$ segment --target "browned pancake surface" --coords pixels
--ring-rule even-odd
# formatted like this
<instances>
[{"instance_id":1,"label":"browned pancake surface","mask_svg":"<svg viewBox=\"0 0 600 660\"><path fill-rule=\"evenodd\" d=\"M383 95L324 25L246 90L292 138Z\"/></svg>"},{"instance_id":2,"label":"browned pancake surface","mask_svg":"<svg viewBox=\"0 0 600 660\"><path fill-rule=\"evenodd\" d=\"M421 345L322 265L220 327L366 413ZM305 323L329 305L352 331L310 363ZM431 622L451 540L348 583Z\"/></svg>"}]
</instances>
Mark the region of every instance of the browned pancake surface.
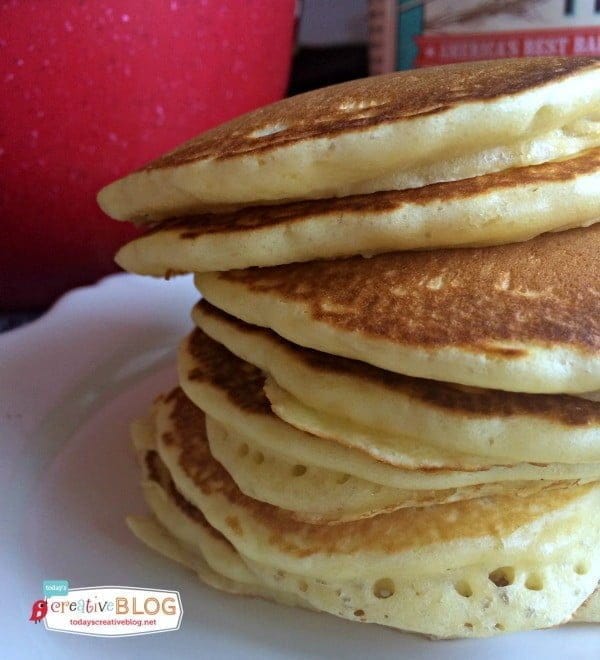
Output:
<instances>
[{"instance_id":1,"label":"browned pancake surface","mask_svg":"<svg viewBox=\"0 0 600 660\"><path fill-rule=\"evenodd\" d=\"M263 390L265 379L264 373L259 369L235 356L224 347L200 330L196 328L187 343L190 353L198 365L188 373L190 380L198 382L207 382L225 392L231 401L240 408L248 412L262 414L272 414L270 404Z\"/></svg>"},{"instance_id":2,"label":"browned pancake surface","mask_svg":"<svg viewBox=\"0 0 600 660\"><path fill-rule=\"evenodd\" d=\"M145 169L172 167L197 160L230 158L243 154L267 152L275 148L311 139L331 137L346 132L363 130L377 125L441 112L466 103L491 100L507 95L512 95L560 79L599 65L593 57L571 57L567 58L545 57L458 64L390 74L386 76L357 80L290 98L263 108L211 130L147 165ZM270 126L283 127L282 130L263 135L264 128Z\"/></svg>"},{"instance_id":3,"label":"browned pancake surface","mask_svg":"<svg viewBox=\"0 0 600 660\"><path fill-rule=\"evenodd\" d=\"M220 532L210 525L201 511L187 500L178 490L166 466L158 454L155 450L148 450L144 456L144 460L148 474L149 479L156 482L172 499L178 508L195 522L203 527L214 537L219 540L231 545L229 541Z\"/></svg>"},{"instance_id":4,"label":"browned pancake surface","mask_svg":"<svg viewBox=\"0 0 600 660\"><path fill-rule=\"evenodd\" d=\"M380 369L362 362L329 354L292 344L270 330L250 325L225 313L203 300L197 306L203 314L211 316L234 327L239 332L266 336L277 343L296 358L301 360L312 369L338 374L372 382L436 408L442 408L447 412L459 415L507 417L528 415L540 417L548 421L555 421L565 426L580 427L600 425L600 403L565 395L532 394L463 387L436 381L411 377ZM207 351L211 341L203 331L195 330L192 334L189 345L192 352ZM245 363L240 360L241 365L229 368L236 375Z\"/></svg>"},{"instance_id":5,"label":"browned pancake surface","mask_svg":"<svg viewBox=\"0 0 600 660\"><path fill-rule=\"evenodd\" d=\"M528 353L523 345L531 344L554 348L558 343L596 356L600 348L600 224L592 227L544 235L522 243L483 248L469 248L383 254L367 259L360 257L216 273L219 279L235 283L252 292L269 295L289 303L298 303L307 309L312 319L343 331L422 348L457 347L507 358L518 358Z\"/></svg>"}]
</instances>

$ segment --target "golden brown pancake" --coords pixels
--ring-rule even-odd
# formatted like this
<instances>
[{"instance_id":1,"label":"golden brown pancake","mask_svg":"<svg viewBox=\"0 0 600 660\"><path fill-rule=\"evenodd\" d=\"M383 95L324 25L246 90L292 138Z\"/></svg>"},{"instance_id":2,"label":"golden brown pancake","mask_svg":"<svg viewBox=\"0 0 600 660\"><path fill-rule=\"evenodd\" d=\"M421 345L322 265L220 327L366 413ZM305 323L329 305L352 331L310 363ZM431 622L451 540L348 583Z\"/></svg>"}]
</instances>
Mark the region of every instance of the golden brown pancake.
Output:
<instances>
[{"instance_id":1,"label":"golden brown pancake","mask_svg":"<svg viewBox=\"0 0 600 660\"><path fill-rule=\"evenodd\" d=\"M534 418L547 419L564 424L566 430L600 425L600 406L598 402L566 395L540 395L465 387L442 382L416 378L384 370L365 363L309 349L287 341L271 330L250 325L221 311L203 299L194 307L194 317L200 324L204 320L209 319L228 326L243 334L260 338L277 344L278 348L304 363L315 377L321 372L356 378L363 388L373 384L408 396L420 403L461 415L477 416L488 414L508 418L522 415ZM193 336L192 342L199 343L205 341L205 334ZM214 340L219 341L218 337L210 335ZM257 365L260 369L265 369L263 365Z\"/></svg>"},{"instance_id":2,"label":"golden brown pancake","mask_svg":"<svg viewBox=\"0 0 600 660\"><path fill-rule=\"evenodd\" d=\"M268 327L292 342L321 351L359 360L394 372L477 387L539 393L589 392L600 388L600 225L543 236L526 242L494 247L383 254L367 260L361 257L196 275L196 284L209 303L251 324Z\"/></svg>"},{"instance_id":3,"label":"golden brown pancake","mask_svg":"<svg viewBox=\"0 0 600 660\"><path fill-rule=\"evenodd\" d=\"M315 414L343 420L370 431L380 439L408 435L442 448L450 448L481 456L509 457L518 461L580 463L600 461L600 402L564 395L542 395L463 387L437 381L409 377L374 367L365 363L304 348L285 340L272 331L247 324L202 301L193 309L193 318L203 331L237 355L270 375L275 384ZM203 342L205 335L193 333L190 339L190 347ZM341 434L337 440L347 444L349 439ZM305 428L319 436L319 429ZM272 398L274 412L281 413ZM297 421L283 416L290 423Z\"/></svg>"},{"instance_id":4,"label":"golden brown pancake","mask_svg":"<svg viewBox=\"0 0 600 660\"><path fill-rule=\"evenodd\" d=\"M493 499L484 498L475 502L460 502L427 509L412 508L379 516L368 521L345 522L343 538L338 533L340 526L309 525L294 519L289 512L245 496L224 468L212 457L207 440L204 413L193 405L180 389L176 388L164 400L175 404L171 416L178 434L162 436L161 441L167 446L176 443L183 443L180 464L193 478L196 487L205 494L222 493L229 501L249 508L256 517L284 533L286 529L295 531L302 530L303 541L306 547L299 552L299 556L307 556L325 551L319 541L324 540L330 552L342 551L351 553L354 548L370 545L384 547L389 551L405 548L410 541L405 537L382 537L381 532L397 521L402 529L410 529L424 536L429 543L450 538L458 527L468 536L479 536L492 529L499 534L508 534L531 518L531 511L541 514L554 508L559 501L568 502L597 487L592 485L560 489L553 496L549 493L538 494L528 503L521 505L524 498L507 495ZM151 477L173 493L176 489L162 462L157 465L156 456L150 452L146 460L153 470ZM276 546L285 543L277 533L271 539ZM232 520L228 524L235 534L242 535ZM178 506L185 509L187 504L179 499ZM346 534L346 530L355 530L356 534ZM440 523L432 524L439 514ZM156 468L162 466L163 474ZM368 532L365 537L360 531ZM480 515L483 510L487 515Z\"/></svg>"},{"instance_id":5,"label":"golden brown pancake","mask_svg":"<svg viewBox=\"0 0 600 660\"><path fill-rule=\"evenodd\" d=\"M371 482L404 490L446 489L479 484L496 484L500 490L520 489L523 483L543 480L544 484L572 479L593 480L598 478L598 464L545 462L524 462L508 457L491 457L458 451L443 445L433 446L426 438L403 435L401 425L391 439L384 432L358 442L352 435L319 435L302 431L273 414L263 388L265 376L259 369L236 357L222 346L196 331L181 344L178 363L181 386L192 401L227 429L236 444L256 446L257 452L264 450L279 455L289 463L332 470L342 475L352 475ZM247 446L243 455L250 453Z\"/></svg>"},{"instance_id":6,"label":"golden brown pancake","mask_svg":"<svg viewBox=\"0 0 600 660\"><path fill-rule=\"evenodd\" d=\"M341 196L359 192L417 187L438 181L463 179L493 171L560 158L599 144L597 108L600 67L594 58L551 58L547 57L467 63L402 72L350 82L289 98L231 121L201 135L101 191L98 202L108 214L119 219L154 220L230 204L245 205L261 202Z\"/></svg>"},{"instance_id":7,"label":"golden brown pancake","mask_svg":"<svg viewBox=\"0 0 600 660\"><path fill-rule=\"evenodd\" d=\"M576 478L564 479L513 480L502 483L475 483L468 487L431 489L422 488L406 489L394 488L352 476L343 471L344 465L340 465L338 470L300 463L264 445L254 441L251 435L240 434L208 417L178 389L156 407L156 447L161 458L167 466L179 490L193 503L198 504L196 489L203 486L197 479L196 463L210 453L225 469L245 495L288 511L290 516L297 520L319 524L336 524L369 517L401 508L438 505L443 503L509 493L521 497L527 497L543 490L568 488L584 481ZM245 415L239 413L241 424ZM287 439L282 435L281 443Z\"/></svg>"},{"instance_id":8,"label":"golden brown pancake","mask_svg":"<svg viewBox=\"0 0 600 660\"><path fill-rule=\"evenodd\" d=\"M160 276L173 272L200 272L285 264L294 262L409 249L498 244L528 239L540 233L593 224L600 219L600 149L592 149L574 157L530 167L511 169L473 178L400 191L395 190L337 198L248 208L235 211L191 216L161 222L143 236L125 245L115 259L126 270L140 274Z\"/></svg>"}]
</instances>

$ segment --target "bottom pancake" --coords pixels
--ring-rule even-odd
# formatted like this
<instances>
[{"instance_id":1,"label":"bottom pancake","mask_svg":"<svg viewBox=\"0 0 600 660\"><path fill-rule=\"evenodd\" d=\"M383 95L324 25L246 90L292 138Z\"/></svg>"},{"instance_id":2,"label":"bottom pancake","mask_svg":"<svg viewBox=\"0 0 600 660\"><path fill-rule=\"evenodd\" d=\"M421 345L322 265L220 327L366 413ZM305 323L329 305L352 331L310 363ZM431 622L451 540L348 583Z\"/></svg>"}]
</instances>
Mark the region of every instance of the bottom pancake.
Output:
<instances>
[{"instance_id":1,"label":"bottom pancake","mask_svg":"<svg viewBox=\"0 0 600 660\"><path fill-rule=\"evenodd\" d=\"M144 456L145 495L159 523L133 519L132 526L152 547L193 568L209 584L228 591L260 595L287 603L305 605L353 620L373 622L439 637L473 637L556 625L568 620L586 600L580 620L594 620L595 598L591 598L600 576L600 564L597 551L600 532L595 514L600 498L599 486L582 486L529 498L496 497L381 515L369 520L332 526L311 525L292 520L287 512L244 496L222 467L208 455L196 465L200 479L196 507L179 492L147 435L154 428L150 424L135 425L137 450Z\"/></svg>"}]
</instances>

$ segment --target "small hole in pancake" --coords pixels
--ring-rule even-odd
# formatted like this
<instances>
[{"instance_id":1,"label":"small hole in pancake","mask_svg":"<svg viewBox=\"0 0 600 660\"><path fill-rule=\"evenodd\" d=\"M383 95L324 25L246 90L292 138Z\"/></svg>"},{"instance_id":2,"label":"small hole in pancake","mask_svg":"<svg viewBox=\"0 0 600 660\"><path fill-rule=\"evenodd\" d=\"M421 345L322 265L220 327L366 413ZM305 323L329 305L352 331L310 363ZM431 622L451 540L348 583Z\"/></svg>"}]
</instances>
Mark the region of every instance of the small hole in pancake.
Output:
<instances>
[{"instance_id":1,"label":"small hole in pancake","mask_svg":"<svg viewBox=\"0 0 600 660\"><path fill-rule=\"evenodd\" d=\"M468 622L464 624L464 627L469 630L472 630L473 628L473 624Z\"/></svg>"},{"instance_id":2,"label":"small hole in pancake","mask_svg":"<svg viewBox=\"0 0 600 660\"><path fill-rule=\"evenodd\" d=\"M393 581L389 578L383 578L376 581L373 588L373 592L376 597L382 599L388 598L394 595L395 591L395 585Z\"/></svg>"},{"instance_id":3,"label":"small hole in pancake","mask_svg":"<svg viewBox=\"0 0 600 660\"><path fill-rule=\"evenodd\" d=\"M350 475L348 474L344 474L337 478L337 484L341 485L345 483L350 479Z\"/></svg>"},{"instance_id":4,"label":"small hole in pancake","mask_svg":"<svg viewBox=\"0 0 600 660\"><path fill-rule=\"evenodd\" d=\"M296 477L301 476L303 476L307 471L307 467L303 465L295 465L292 470L292 475Z\"/></svg>"},{"instance_id":5,"label":"small hole in pancake","mask_svg":"<svg viewBox=\"0 0 600 660\"><path fill-rule=\"evenodd\" d=\"M307 592L308 588L308 584L303 580L300 580L298 583L299 590L304 593Z\"/></svg>"},{"instance_id":6,"label":"small hole in pancake","mask_svg":"<svg viewBox=\"0 0 600 660\"><path fill-rule=\"evenodd\" d=\"M354 616L359 617L364 617L365 613L362 609L358 609L354 611Z\"/></svg>"},{"instance_id":7,"label":"small hole in pancake","mask_svg":"<svg viewBox=\"0 0 600 660\"><path fill-rule=\"evenodd\" d=\"M263 463L264 461L264 456L262 452L259 451L254 454L253 459L255 463L259 465Z\"/></svg>"},{"instance_id":8,"label":"small hole in pancake","mask_svg":"<svg viewBox=\"0 0 600 660\"><path fill-rule=\"evenodd\" d=\"M525 582L525 586L528 590L539 591L543 589L543 580L539 575L535 574L529 574Z\"/></svg>"},{"instance_id":9,"label":"small hole in pancake","mask_svg":"<svg viewBox=\"0 0 600 660\"><path fill-rule=\"evenodd\" d=\"M454 584L455 589L459 595L464 596L462 597L468 598L473 595L473 591L469 583L463 580L462 580Z\"/></svg>"},{"instance_id":10,"label":"small hole in pancake","mask_svg":"<svg viewBox=\"0 0 600 660\"><path fill-rule=\"evenodd\" d=\"M494 627L495 629L499 631L503 631L505 630L505 626L504 625L500 623L496 623Z\"/></svg>"},{"instance_id":11,"label":"small hole in pancake","mask_svg":"<svg viewBox=\"0 0 600 660\"><path fill-rule=\"evenodd\" d=\"M238 454L240 457L244 457L248 455L249 451L249 447L247 443L243 443L239 448L238 450Z\"/></svg>"},{"instance_id":12,"label":"small hole in pancake","mask_svg":"<svg viewBox=\"0 0 600 660\"><path fill-rule=\"evenodd\" d=\"M491 572L488 577L497 587L505 587L513 584L515 577L515 572L514 568L509 566L510 567L504 567L498 568Z\"/></svg>"},{"instance_id":13,"label":"small hole in pancake","mask_svg":"<svg viewBox=\"0 0 600 660\"><path fill-rule=\"evenodd\" d=\"M584 562L580 562L574 566L574 570L576 574L581 575L586 575L589 571L589 565Z\"/></svg>"}]
</instances>

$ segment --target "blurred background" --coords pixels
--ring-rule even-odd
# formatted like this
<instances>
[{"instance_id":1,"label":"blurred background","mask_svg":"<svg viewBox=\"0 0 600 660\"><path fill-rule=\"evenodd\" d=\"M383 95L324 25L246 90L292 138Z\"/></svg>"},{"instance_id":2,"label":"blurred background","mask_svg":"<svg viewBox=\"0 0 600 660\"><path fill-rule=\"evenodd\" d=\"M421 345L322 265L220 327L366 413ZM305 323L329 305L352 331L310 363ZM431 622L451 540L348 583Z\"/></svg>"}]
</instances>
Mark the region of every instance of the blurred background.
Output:
<instances>
[{"instance_id":1,"label":"blurred background","mask_svg":"<svg viewBox=\"0 0 600 660\"><path fill-rule=\"evenodd\" d=\"M107 219L96 206L95 195L102 186L138 167L186 139L229 118L288 95L376 73L459 61L535 55L600 55L600 4L599 0L269 0L0 0L0 218L3 226L0 247L0 331L41 314L61 294L72 287L88 284L117 269L112 260L116 248L136 233L132 226Z\"/></svg>"}]
</instances>

